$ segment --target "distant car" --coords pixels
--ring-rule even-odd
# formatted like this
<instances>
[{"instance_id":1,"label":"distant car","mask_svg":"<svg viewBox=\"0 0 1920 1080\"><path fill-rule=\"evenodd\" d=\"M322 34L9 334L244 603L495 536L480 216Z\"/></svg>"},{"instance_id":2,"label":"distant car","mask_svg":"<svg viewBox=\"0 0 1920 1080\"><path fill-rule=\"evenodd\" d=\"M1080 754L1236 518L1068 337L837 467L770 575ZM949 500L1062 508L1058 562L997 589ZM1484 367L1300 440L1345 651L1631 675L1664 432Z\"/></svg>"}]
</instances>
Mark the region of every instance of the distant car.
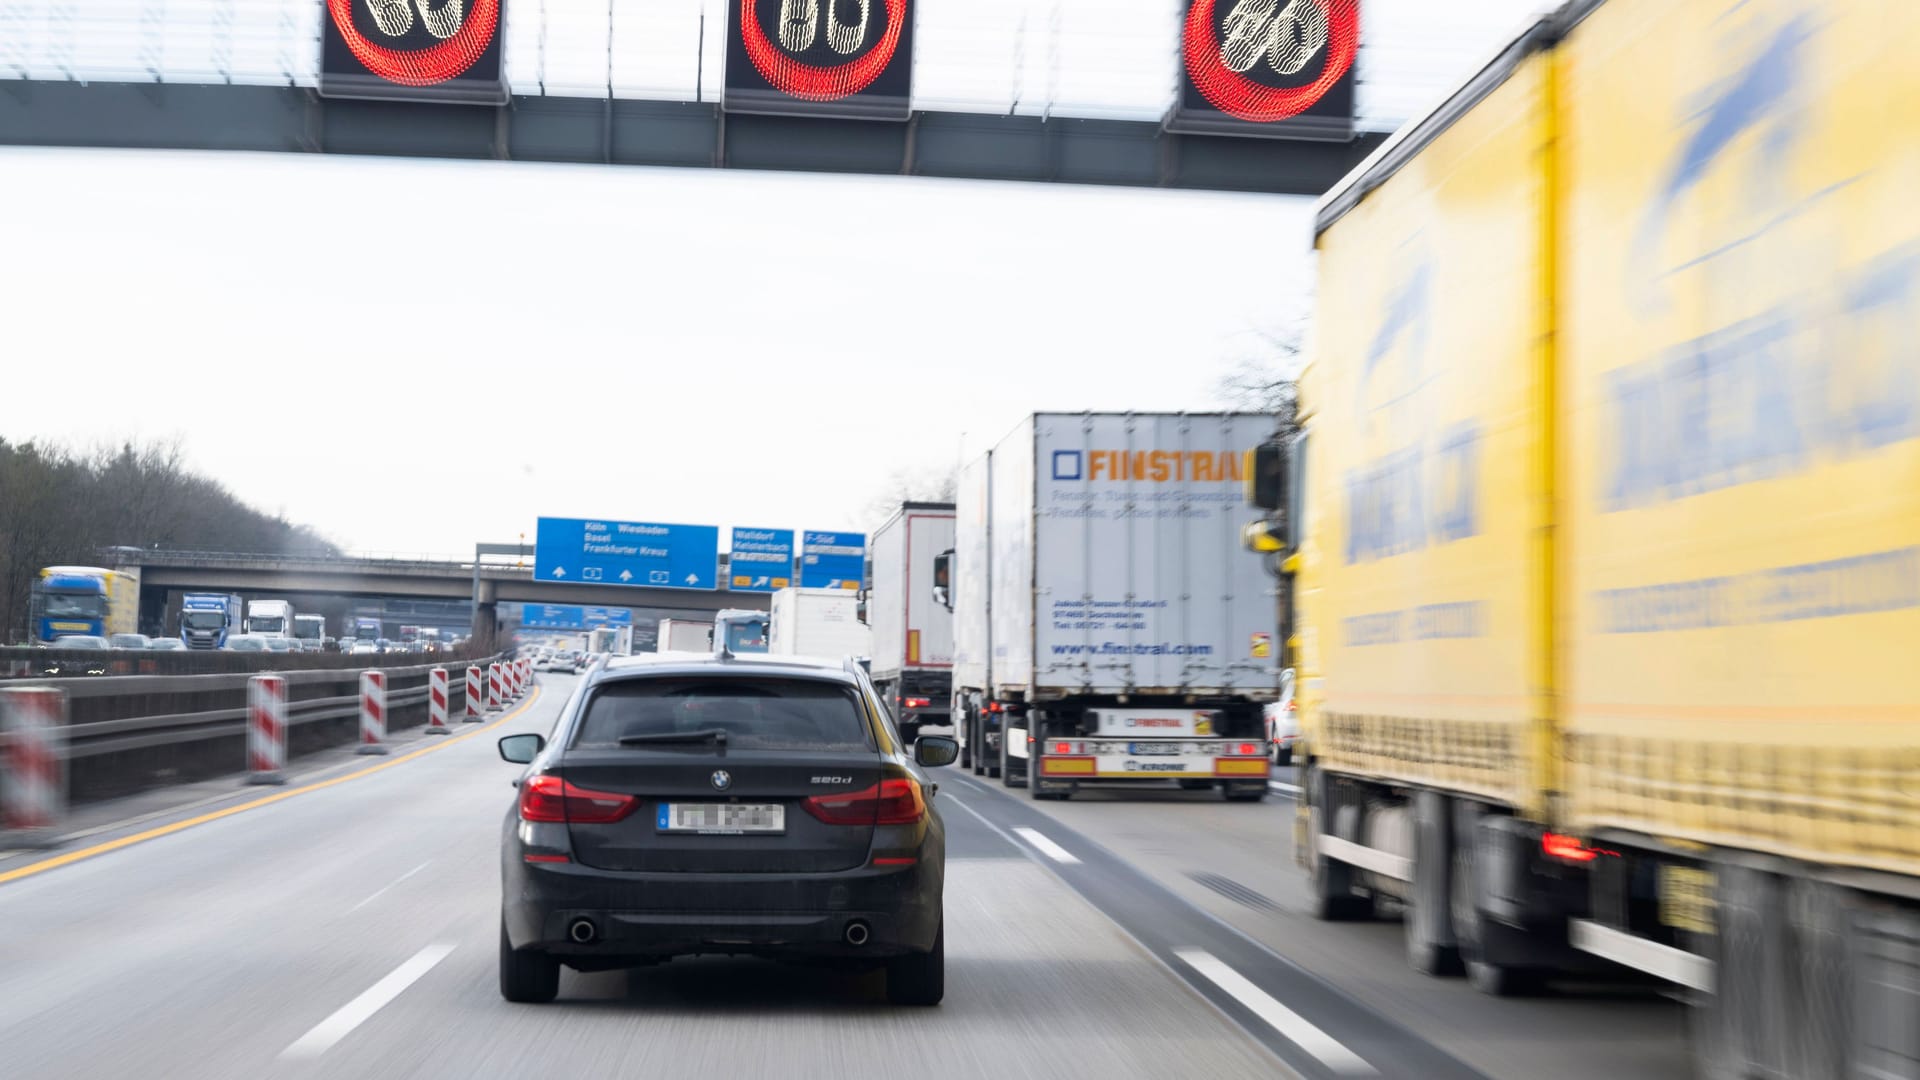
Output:
<instances>
[{"instance_id":1,"label":"distant car","mask_svg":"<svg viewBox=\"0 0 1920 1080\"><path fill-rule=\"evenodd\" d=\"M671 654L632 658L597 666L556 722L552 741L529 731L499 741L501 757L526 767L503 823L499 989L508 1002L549 1002L556 997L562 964L586 972L645 965L678 955L733 952L880 968L892 1004L932 1007L944 997L944 826L930 793L930 767L952 763L959 750L954 739L933 734L902 746L866 675L852 665L786 657L725 660Z\"/></svg>"},{"instance_id":2,"label":"distant car","mask_svg":"<svg viewBox=\"0 0 1920 1080\"><path fill-rule=\"evenodd\" d=\"M361 640L352 642L348 651L352 654L357 655L376 654L381 651L377 643L373 641Z\"/></svg>"},{"instance_id":3,"label":"distant car","mask_svg":"<svg viewBox=\"0 0 1920 1080\"><path fill-rule=\"evenodd\" d=\"M394 650L394 644L390 639L382 638L375 639L376 652L381 653L385 653Z\"/></svg>"},{"instance_id":4,"label":"distant car","mask_svg":"<svg viewBox=\"0 0 1920 1080\"><path fill-rule=\"evenodd\" d=\"M550 661L548 670L555 672L578 673L586 667L582 653L570 650L559 651Z\"/></svg>"},{"instance_id":5,"label":"distant car","mask_svg":"<svg viewBox=\"0 0 1920 1080\"><path fill-rule=\"evenodd\" d=\"M269 639L266 635L244 634L229 635L225 647L227 651L263 653L273 652L268 643Z\"/></svg>"},{"instance_id":6,"label":"distant car","mask_svg":"<svg viewBox=\"0 0 1920 1080\"><path fill-rule=\"evenodd\" d=\"M188 651L185 643L177 638L157 638L151 640L147 648L151 651Z\"/></svg>"},{"instance_id":7,"label":"distant car","mask_svg":"<svg viewBox=\"0 0 1920 1080\"><path fill-rule=\"evenodd\" d=\"M105 649L110 648L107 638L93 635L63 635L55 638L50 647L69 649Z\"/></svg>"},{"instance_id":8,"label":"distant car","mask_svg":"<svg viewBox=\"0 0 1920 1080\"><path fill-rule=\"evenodd\" d=\"M1293 753L1301 737L1294 700L1290 695L1286 700L1265 706L1266 729L1271 754L1275 764L1288 765L1292 763Z\"/></svg>"},{"instance_id":9,"label":"distant car","mask_svg":"<svg viewBox=\"0 0 1920 1080\"><path fill-rule=\"evenodd\" d=\"M265 640L269 650L273 652L284 653L300 652L295 639L277 635L266 635Z\"/></svg>"},{"instance_id":10,"label":"distant car","mask_svg":"<svg viewBox=\"0 0 1920 1080\"><path fill-rule=\"evenodd\" d=\"M135 633L117 633L109 636L108 641L108 648L119 650L145 650L151 647L152 641L146 635Z\"/></svg>"}]
</instances>

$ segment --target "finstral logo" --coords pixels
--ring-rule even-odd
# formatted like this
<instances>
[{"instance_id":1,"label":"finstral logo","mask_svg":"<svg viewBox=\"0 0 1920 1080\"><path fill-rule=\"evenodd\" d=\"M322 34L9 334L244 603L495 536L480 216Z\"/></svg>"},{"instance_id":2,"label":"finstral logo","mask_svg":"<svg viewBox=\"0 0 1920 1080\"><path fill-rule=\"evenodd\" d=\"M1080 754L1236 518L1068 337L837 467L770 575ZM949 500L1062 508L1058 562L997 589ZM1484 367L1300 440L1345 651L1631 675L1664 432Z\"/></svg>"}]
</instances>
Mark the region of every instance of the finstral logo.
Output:
<instances>
[{"instance_id":1,"label":"finstral logo","mask_svg":"<svg viewBox=\"0 0 1920 1080\"><path fill-rule=\"evenodd\" d=\"M1088 450L1057 450L1052 452L1052 478L1056 481L1127 481L1147 483L1194 482L1240 483L1245 475L1245 454L1239 452L1203 450L1198 451L1092 449Z\"/></svg>"},{"instance_id":2,"label":"finstral logo","mask_svg":"<svg viewBox=\"0 0 1920 1080\"><path fill-rule=\"evenodd\" d=\"M1083 478L1083 470L1082 451L1055 451L1052 456L1053 464L1053 479L1057 481L1068 480L1079 480Z\"/></svg>"}]
</instances>

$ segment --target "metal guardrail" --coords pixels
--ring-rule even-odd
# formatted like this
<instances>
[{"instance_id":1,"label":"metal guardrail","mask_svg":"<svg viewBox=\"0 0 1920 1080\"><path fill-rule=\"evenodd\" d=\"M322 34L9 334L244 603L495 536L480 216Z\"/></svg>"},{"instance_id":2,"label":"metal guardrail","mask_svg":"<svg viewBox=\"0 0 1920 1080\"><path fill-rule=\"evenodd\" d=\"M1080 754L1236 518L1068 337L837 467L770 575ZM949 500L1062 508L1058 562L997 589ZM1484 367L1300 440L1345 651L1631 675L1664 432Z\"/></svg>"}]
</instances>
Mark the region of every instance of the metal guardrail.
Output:
<instances>
[{"instance_id":1,"label":"metal guardrail","mask_svg":"<svg viewBox=\"0 0 1920 1080\"><path fill-rule=\"evenodd\" d=\"M452 666L474 662L466 648L436 653L412 653L354 654L331 652L276 653L248 653L219 650L182 650L174 651L61 649L24 646L0 646L0 680L35 679L59 679L90 678L238 675L273 672L362 670L371 667L387 668L422 664Z\"/></svg>"},{"instance_id":2,"label":"metal guardrail","mask_svg":"<svg viewBox=\"0 0 1920 1080\"><path fill-rule=\"evenodd\" d=\"M108 798L164 783L191 781L243 770L248 719L247 688L251 672L187 675L134 675L46 681L66 691L68 707L65 747L70 797L76 801ZM359 673L372 665L363 664L281 672L288 684L288 749L292 757L355 741L358 735ZM426 721L429 671L438 666L449 670L449 715L457 721L465 704L465 668L470 663L483 667L501 656L387 666L388 730L418 726Z\"/></svg>"}]
</instances>

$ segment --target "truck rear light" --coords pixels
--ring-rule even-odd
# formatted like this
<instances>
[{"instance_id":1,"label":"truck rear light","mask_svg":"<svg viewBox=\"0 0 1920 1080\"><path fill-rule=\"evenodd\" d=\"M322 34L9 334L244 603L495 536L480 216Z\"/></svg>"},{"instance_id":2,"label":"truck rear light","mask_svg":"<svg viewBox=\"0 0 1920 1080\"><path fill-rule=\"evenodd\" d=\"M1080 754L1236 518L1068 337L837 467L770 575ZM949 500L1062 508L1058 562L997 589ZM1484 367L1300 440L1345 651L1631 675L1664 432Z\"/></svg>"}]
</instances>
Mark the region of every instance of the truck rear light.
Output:
<instances>
[{"instance_id":1,"label":"truck rear light","mask_svg":"<svg viewBox=\"0 0 1920 1080\"><path fill-rule=\"evenodd\" d=\"M921 697L909 697L902 700L904 708L925 708L931 705L931 701L929 698Z\"/></svg>"},{"instance_id":2,"label":"truck rear light","mask_svg":"<svg viewBox=\"0 0 1920 1080\"><path fill-rule=\"evenodd\" d=\"M624 819L640 802L636 796L588 790L578 787L555 775L542 774L527 778L521 785L519 815L523 821L551 823L608 824Z\"/></svg>"},{"instance_id":3,"label":"truck rear light","mask_svg":"<svg viewBox=\"0 0 1920 1080\"><path fill-rule=\"evenodd\" d=\"M1602 855L1618 857L1619 852L1587 846L1576 837L1570 835L1548 832L1542 835L1542 850L1547 856L1569 862L1584 864L1592 861Z\"/></svg>"},{"instance_id":4,"label":"truck rear light","mask_svg":"<svg viewBox=\"0 0 1920 1080\"><path fill-rule=\"evenodd\" d=\"M1000 713L1004 711L1004 706L998 702L990 702L987 707L988 713Z\"/></svg>"},{"instance_id":5,"label":"truck rear light","mask_svg":"<svg viewBox=\"0 0 1920 1080\"><path fill-rule=\"evenodd\" d=\"M895 777L858 791L808 797L800 804L805 811L822 822L833 825L899 825L916 823L924 817L926 808L920 785L912 779Z\"/></svg>"},{"instance_id":6,"label":"truck rear light","mask_svg":"<svg viewBox=\"0 0 1920 1080\"><path fill-rule=\"evenodd\" d=\"M1242 742L1236 745L1234 752L1241 756L1255 756L1261 754L1261 749L1257 743Z\"/></svg>"},{"instance_id":7,"label":"truck rear light","mask_svg":"<svg viewBox=\"0 0 1920 1080\"><path fill-rule=\"evenodd\" d=\"M1084 755L1089 753L1088 743L1081 741L1062 741L1051 741L1047 747L1047 752L1056 755Z\"/></svg>"}]
</instances>

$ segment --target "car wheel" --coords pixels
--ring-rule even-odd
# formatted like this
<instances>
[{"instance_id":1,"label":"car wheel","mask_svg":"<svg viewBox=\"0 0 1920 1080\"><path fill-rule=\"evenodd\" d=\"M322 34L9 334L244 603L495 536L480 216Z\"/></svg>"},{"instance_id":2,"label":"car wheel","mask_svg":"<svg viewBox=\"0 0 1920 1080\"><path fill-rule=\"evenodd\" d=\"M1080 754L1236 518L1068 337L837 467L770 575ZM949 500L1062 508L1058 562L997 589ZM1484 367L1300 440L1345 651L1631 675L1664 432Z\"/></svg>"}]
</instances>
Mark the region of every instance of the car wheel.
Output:
<instances>
[{"instance_id":1,"label":"car wheel","mask_svg":"<svg viewBox=\"0 0 1920 1080\"><path fill-rule=\"evenodd\" d=\"M500 931L499 979L501 996L507 1001L519 1003L550 1003L557 997L560 964L546 953L530 950L516 950L512 948L503 920Z\"/></svg>"},{"instance_id":2,"label":"car wheel","mask_svg":"<svg viewBox=\"0 0 1920 1080\"><path fill-rule=\"evenodd\" d=\"M944 925L937 931L932 949L925 953L914 953L888 960L886 967L887 997L892 1004L912 1006L935 1006L944 998Z\"/></svg>"}]
</instances>

